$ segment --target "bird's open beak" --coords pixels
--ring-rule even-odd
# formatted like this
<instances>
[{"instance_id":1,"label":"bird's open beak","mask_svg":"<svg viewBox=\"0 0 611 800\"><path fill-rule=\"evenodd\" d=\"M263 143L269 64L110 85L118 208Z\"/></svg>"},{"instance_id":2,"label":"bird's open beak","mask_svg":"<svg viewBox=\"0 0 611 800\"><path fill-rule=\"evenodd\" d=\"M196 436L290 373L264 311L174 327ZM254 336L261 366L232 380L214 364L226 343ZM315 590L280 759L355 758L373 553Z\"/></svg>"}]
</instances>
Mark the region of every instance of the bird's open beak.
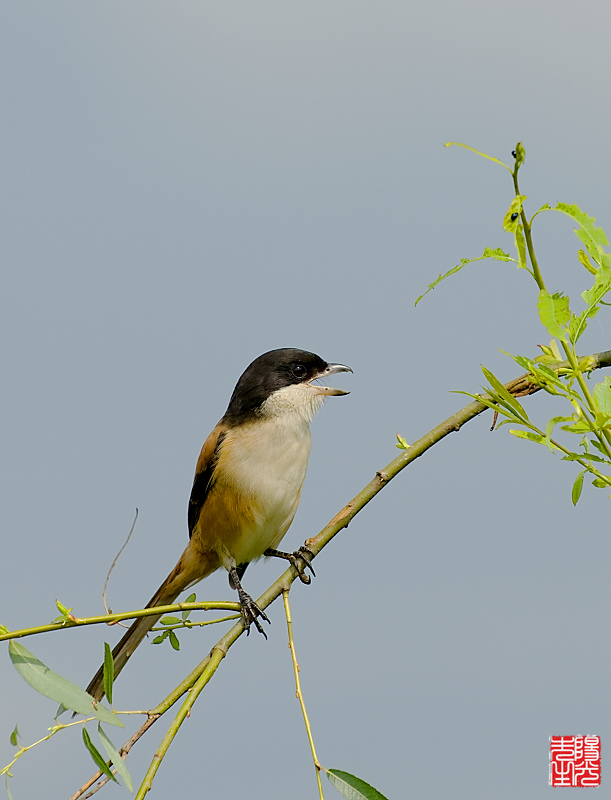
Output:
<instances>
[{"instance_id":1,"label":"bird's open beak","mask_svg":"<svg viewBox=\"0 0 611 800\"><path fill-rule=\"evenodd\" d=\"M313 380L323 379L331 375L341 372L354 372L350 367L340 364L328 364L326 368L314 377L308 384L320 394L327 396L338 396L350 394L349 392L344 390L320 385L312 385Z\"/></svg>"}]
</instances>

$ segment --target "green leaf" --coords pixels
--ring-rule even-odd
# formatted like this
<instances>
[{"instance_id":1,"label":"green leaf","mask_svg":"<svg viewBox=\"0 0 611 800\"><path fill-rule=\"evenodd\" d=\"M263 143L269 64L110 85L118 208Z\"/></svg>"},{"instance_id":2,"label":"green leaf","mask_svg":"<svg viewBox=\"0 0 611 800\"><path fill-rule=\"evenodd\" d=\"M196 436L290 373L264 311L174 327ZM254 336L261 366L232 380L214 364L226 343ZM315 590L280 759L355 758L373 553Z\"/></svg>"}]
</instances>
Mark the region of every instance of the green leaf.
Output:
<instances>
[{"instance_id":1,"label":"green leaf","mask_svg":"<svg viewBox=\"0 0 611 800\"><path fill-rule=\"evenodd\" d=\"M513 411L509 412L497 402L481 394L475 394L459 390L452 390L452 393L462 394L472 398L475 401L487 407L496 412L510 417L512 422L516 423L515 414Z\"/></svg>"},{"instance_id":2,"label":"green leaf","mask_svg":"<svg viewBox=\"0 0 611 800\"><path fill-rule=\"evenodd\" d=\"M396 435L397 439L396 447L400 449L406 450L410 448L410 444L406 441L406 439L399 434Z\"/></svg>"},{"instance_id":3,"label":"green leaf","mask_svg":"<svg viewBox=\"0 0 611 800\"><path fill-rule=\"evenodd\" d=\"M533 221L537 215L545 211L550 210L551 210L551 208L549 204L545 204L537 210L533 215L530 221L531 227Z\"/></svg>"},{"instance_id":4,"label":"green leaf","mask_svg":"<svg viewBox=\"0 0 611 800\"><path fill-rule=\"evenodd\" d=\"M554 427L561 422L569 422L573 421L573 417L560 416L556 416L549 420L546 426L545 433L545 437L546 443L549 449L553 451L556 448L553 448L551 443L550 438L553 432Z\"/></svg>"},{"instance_id":5,"label":"green leaf","mask_svg":"<svg viewBox=\"0 0 611 800\"><path fill-rule=\"evenodd\" d=\"M490 258L502 262L516 261L512 257L501 248L494 248L486 247L483 252L482 256L478 259L472 259L475 261Z\"/></svg>"},{"instance_id":6,"label":"green leaf","mask_svg":"<svg viewBox=\"0 0 611 800\"><path fill-rule=\"evenodd\" d=\"M346 772L334 769L326 770L327 778L336 789L348 800L387 800L387 798L369 784L355 776Z\"/></svg>"},{"instance_id":7,"label":"green leaf","mask_svg":"<svg viewBox=\"0 0 611 800\"><path fill-rule=\"evenodd\" d=\"M606 376L603 382L599 383L594 387L593 394L594 401L599 411L604 414L611 415L611 376Z\"/></svg>"},{"instance_id":8,"label":"green leaf","mask_svg":"<svg viewBox=\"0 0 611 800\"><path fill-rule=\"evenodd\" d=\"M561 293L549 294L546 290L541 290L538 301L538 309L541 322L552 336L566 342L567 332L566 326L570 318L569 301L569 297L563 297Z\"/></svg>"},{"instance_id":9,"label":"green leaf","mask_svg":"<svg viewBox=\"0 0 611 800\"><path fill-rule=\"evenodd\" d=\"M598 479L596 479L592 481L592 485L597 488L608 488L610 484L610 481L606 481L596 478Z\"/></svg>"},{"instance_id":10,"label":"green leaf","mask_svg":"<svg viewBox=\"0 0 611 800\"><path fill-rule=\"evenodd\" d=\"M116 769L129 791L133 793L133 783L129 772L124 761L105 732L102 728L100 723L98 723L98 733L102 744L110 760Z\"/></svg>"},{"instance_id":11,"label":"green leaf","mask_svg":"<svg viewBox=\"0 0 611 800\"><path fill-rule=\"evenodd\" d=\"M510 433L518 438L527 439L527 440L542 444L545 444L545 437L539 434L530 431L516 430L510 429Z\"/></svg>"},{"instance_id":12,"label":"green leaf","mask_svg":"<svg viewBox=\"0 0 611 800\"><path fill-rule=\"evenodd\" d=\"M14 746L18 746L18 741L19 735L18 726L16 725L9 737L10 744Z\"/></svg>"},{"instance_id":13,"label":"green leaf","mask_svg":"<svg viewBox=\"0 0 611 800\"><path fill-rule=\"evenodd\" d=\"M60 601L56 599L56 605L58 609L61 613L61 616L57 617L52 621L55 623L61 623L64 625L71 625L75 624L74 621L71 617L72 608L68 608L63 605Z\"/></svg>"},{"instance_id":14,"label":"green leaf","mask_svg":"<svg viewBox=\"0 0 611 800\"><path fill-rule=\"evenodd\" d=\"M177 651L180 649L180 644L178 638L173 630L169 630L169 638L171 646Z\"/></svg>"},{"instance_id":15,"label":"green leaf","mask_svg":"<svg viewBox=\"0 0 611 800\"><path fill-rule=\"evenodd\" d=\"M165 616L167 617L163 617L160 621L160 624L165 625L176 625L181 623L181 621L178 617L172 616Z\"/></svg>"},{"instance_id":16,"label":"green leaf","mask_svg":"<svg viewBox=\"0 0 611 800\"><path fill-rule=\"evenodd\" d=\"M103 678L104 690L108 701L112 706L112 694L114 678L114 662L112 652L109 644L105 642L104 647L104 657Z\"/></svg>"},{"instance_id":17,"label":"green leaf","mask_svg":"<svg viewBox=\"0 0 611 800\"><path fill-rule=\"evenodd\" d=\"M561 429L564 431L577 434L582 434L586 433L591 432L592 428L588 422L584 420L580 420L570 425L561 426Z\"/></svg>"},{"instance_id":18,"label":"green leaf","mask_svg":"<svg viewBox=\"0 0 611 800\"><path fill-rule=\"evenodd\" d=\"M523 163L525 159L525 149L522 143L518 142L515 149L516 156L515 163L515 172L517 172Z\"/></svg>"},{"instance_id":19,"label":"green leaf","mask_svg":"<svg viewBox=\"0 0 611 800\"><path fill-rule=\"evenodd\" d=\"M503 402L507 406L513 410L521 419L528 421L528 417L524 409L519 402L491 372L487 368L482 365L482 371L497 397L499 401Z\"/></svg>"},{"instance_id":20,"label":"green leaf","mask_svg":"<svg viewBox=\"0 0 611 800\"><path fill-rule=\"evenodd\" d=\"M595 316L600 309L600 304L605 296L611 289L611 269L606 266L600 266L596 274L596 279L592 288L584 291L581 295L588 307L580 314L571 318L569 329L570 338L573 343L576 343L587 327L587 321Z\"/></svg>"},{"instance_id":21,"label":"green leaf","mask_svg":"<svg viewBox=\"0 0 611 800\"><path fill-rule=\"evenodd\" d=\"M576 505L581 495L583 486L584 477L586 470L582 470L577 476L573 485L571 494L573 505Z\"/></svg>"},{"instance_id":22,"label":"green leaf","mask_svg":"<svg viewBox=\"0 0 611 800\"><path fill-rule=\"evenodd\" d=\"M4 635L9 633L9 629L4 626L5 625L0 625L0 635Z\"/></svg>"},{"instance_id":23,"label":"green leaf","mask_svg":"<svg viewBox=\"0 0 611 800\"><path fill-rule=\"evenodd\" d=\"M592 439L588 441L590 445L593 446L606 456L606 451L602 444L596 440Z\"/></svg>"},{"instance_id":24,"label":"green leaf","mask_svg":"<svg viewBox=\"0 0 611 800\"><path fill-rule=\"evenodd\" d=\"M522 211L523 201L527 199L527 197L522 195L516 195L513 199L507 212L503 220L503 230L510 232L515 232L520 222L520 215Z\"/></svg>"},{"instance_id":25,"label":"green leaf","mask_svg":"<svg viewBox=\"0 0 611 800\"><path fill-rule=\"evenodd\" d=\"M588 319L593 317L598 313L599 309L598 307L591 309L587 309L577 315L572 315L569 324L569 340L575 345L587 327Z\"/></svg>"},{"instance_id":26,"label":"green leaf","mask_svg":"<svg viewBox=\"0 0 611 800\"><path fill-rule=\"evenodd\" d=\"M8 772L5 778L5 787L8 800L14 800L12 793L11 794L8 778L13 776L9 773Z\"/></svg>"},{"instance_id":27,"label":"green leaf","mask_svg":"<svg viewBox=\"0 0 611 800\"><path fill-rule=\"evenodd\" d=\"M62 615L67 616L72 610L72 608L68 608L63 605L57 598L56 600L56 605L58 609Z\"/></svg>"},{"instance_id":28,"label":"green leaf","mask_svg":"<svg viewBox=\"0 0 611 800\"><path fill-rule=\"evenodd\" d=\"M454 142L448 142L444 144L444 147L457 146L468 150L474 153L479 155L488 160L490 160L504 167L513 174L513 170L507 165L505 163L494 157L492 157L468 145L462 143Z\"/></svg>"},{"instance_id":29,"label":"green leaf","mask_svg":"<svg viewBox=\"0 0 611 800\"><path fill-rule=\"evenodd\" d=\"M489 258L500 261L505 262L513 261L520 264L500 248L487 248L484 249L483 255L477 258L468 259L468 258L461 259L461 262L444 274L440 274L436 280L428 286L426 290L415 302L415 306L433 289L449 276L456 273L468 264L483 260Z\"/></svg>"},{"instance_id":30,"label":"green leaf","mask_svg":"<svg viewBox=\"0 0 611 800\"><path fill-rule=\"evenodd\" d=\"M86 716L92 716L104 722L120 727L124 727L123 723L106 707L94 701L92 697L79 687L60 676L51 670L19 643L13 640L9 644L9 653L12 663L24 680L38 692L70 709Z\"/></svg>"},{"instance_id":31,"label":"green leaf","mask_svg":"<svg viewBox=\"0 0 611 800\"><path fill-rule=\"evenodd\" d=\"M193 593L188 596L184 602L190 603L196 601L196 595L197 594ZM187 620L191 612L191 610L184 610L181 615L183 620Z\"/></svg>"},{"instance_id":32,"label":"green leaf","mask_svg":"<svg viewBox=\"0 0 611 800\"><path fill-rule=\"evenodd\" d=\"M167 637L169 633L169 631L164 631L163 633L156 637L152 640L152 644L161 644Z\"/></svg>"},{"instance_id":33,"label":"green leaf","mask_svg":"<svg viewBox=\"0 0 611 800\"><path fill-rule=\"evenodd\" d=\"M601 458L591 453L582 454L574 453L570 453L563 456L561 460L572 461L587 460L593 462L599 463L607 465L610 463L608 459Z\"/></svg>"},{"instance_id":34,"label":"green leaf","mask_svg":"<svg viewBox=\"0 0 611 800\"><path fill-rule=\"evenodd\" d=\"M533 361L525 357L519 355L515 356L509 353L504 353L510 356L517 364L529 372L533 372ZM505 352L504 350L500 352Z\"/></svg>"},{"instance_id":35,"label":"green leaf","mask_svg":"<svg viewBox=\"0 0 611 800\"><path fill-rule=\"evenodd\" d=\"M85 745L98 769L117 784L116 778L108 766L105 760L97 749L93 744L87 731L84 727L82 733Z\"/></svg>"},{"instance_id":36,"label":"green leaf","mask_svg":"<svg viewBox=\"0 0 611 800\"><path fill-rule=\"evenodd\" d=\"M596 275L597 271L595 267L590 262L588 254L584 251L580 249L578 252L578 257L583 266L588 270L591 274Z\"/></svg>"},{"instance_id":37,"label":"green leaf","mask_svg":"<svg viewBox=\"0 0 611 800\"><path fill-rule=\"evenodd\" d=\"M582 297L586 303L590 308L596 305L605 295L611 288L611 269L607 266L601 266L597 271L595 283L591 289L586 290L582 293Z\"/></svg>"},{"instance_id":38,"label":"green leaf","mask_svg":"<svg viewBox=\"0 0 611 800\"><path fill-rule=\"evenodd\" d=\"M574 231L584 244L590 255L598 265L609 264L609 256L604 252L603 247L609 245L608 239L604 230L595 226L596 219L589 216L576 205L572 204L558 203L554 209L569 216L578 223L580 227Z\"/></svg>"},{"instance_id":39,"label":"green leaf","mask_svg":"<svg viewBox=\"0 0 611 800\"><path fill-rule=\"evenodd\" d=\"M525 269L527 267L526 256L526 245L523 230L523 225L519 224L516 228L514 234L516 247L519 258L519 268Z\"/></svg>"}]
</instances>

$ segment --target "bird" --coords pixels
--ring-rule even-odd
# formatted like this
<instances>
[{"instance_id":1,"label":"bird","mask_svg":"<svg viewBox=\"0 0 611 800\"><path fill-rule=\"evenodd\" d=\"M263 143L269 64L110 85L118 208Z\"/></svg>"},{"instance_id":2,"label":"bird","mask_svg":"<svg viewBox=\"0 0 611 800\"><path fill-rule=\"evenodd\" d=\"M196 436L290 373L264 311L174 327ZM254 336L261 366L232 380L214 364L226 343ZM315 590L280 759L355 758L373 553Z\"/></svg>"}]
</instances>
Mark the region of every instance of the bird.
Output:
<instances>
[{"instance_id":1,"label":"bird","mask_svg":"<svg viewBox=\"0 0 611 800\"><path fill-rule=\"evenodd\" d=\"M150 608L173 603L182 592L221 568L228 570L230 587L237 591L244 625L248 634L252 623L267 638L258 619L270 621L242 587L241 581L248 564L264 556L275 556L286 559L296 567L304 584L311 580L303 571L311 566L311 554L304 546L292 554L277 550L295 516L305 478L311 446L310 422L328 396L348 395L347 391L314 382L340 372L352 372L351 368L342 364L327 362L312 352L294 348L280 348L262 354L249 365L237 382L224 415L204 442L197 464L188 509L189 543L173 569L146 606ZM114 674L116 678L140 643L160 618L162 614L136 619L113 650ZM104 695L104 671L102 666L85 690L98 702Z\"/></svg>"}]
</instances>

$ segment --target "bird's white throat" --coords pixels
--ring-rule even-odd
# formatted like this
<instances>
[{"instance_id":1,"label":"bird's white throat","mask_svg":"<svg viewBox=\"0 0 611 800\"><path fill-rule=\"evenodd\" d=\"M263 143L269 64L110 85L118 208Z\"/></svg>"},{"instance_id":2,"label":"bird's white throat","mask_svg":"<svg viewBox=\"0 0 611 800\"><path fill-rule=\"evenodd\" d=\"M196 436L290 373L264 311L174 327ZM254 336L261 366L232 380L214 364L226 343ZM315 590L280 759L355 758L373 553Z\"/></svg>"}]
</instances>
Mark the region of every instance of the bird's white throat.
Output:
<instances>
[{"instance_id":1,"label":"bird's white throat","mask_svg":"<svg viewBox=\"0 0 611 800\"><path fill-rule=\"evenodd\" d=\"M324 395L318 392L316 387L306 383L289 385L277 390L270 395L260 407L259 415L264 418L278 418L279 422L283 417L289 425L293 425L297 422L303 424L309 424L324 402Z\"/></svg>"}]
</instances>

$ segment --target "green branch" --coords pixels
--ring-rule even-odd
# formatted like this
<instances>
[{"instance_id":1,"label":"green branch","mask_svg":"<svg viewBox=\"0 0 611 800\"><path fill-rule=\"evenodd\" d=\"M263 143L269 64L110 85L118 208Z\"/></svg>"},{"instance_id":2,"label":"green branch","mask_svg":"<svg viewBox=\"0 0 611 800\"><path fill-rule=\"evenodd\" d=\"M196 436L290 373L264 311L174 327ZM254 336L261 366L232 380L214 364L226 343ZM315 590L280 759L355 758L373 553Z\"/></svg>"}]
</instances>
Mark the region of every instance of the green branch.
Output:
<instances>
[{"instance_id":1,"label":"green branch","mask_svg":"<svg viewBox=\"0 0 611 800\"><path fill-rule=\"evenodd\" d=\"M315 536L307 540L305 544L315 556L394 478L410 464L451 433L458 431L468 422L488 409L488 405L475 400L435 427L395 458L385 467L377 472L372 480ZM229 649L245 631L241 620L221 638L204 659L161 703L148 712L148 719L119 752L124 755L152 724L172 707L183 695L188 694L151 763L136 799L141 800L150 788L152 780L166 752L182 723L187 717L197 697L212 677ZM298 576L297 570L291 566L257 599L257 605L264 610L284 592L288 592L293 582ZM527 373L503 385L508 391L534 394L542 389ZM591 356L587 356L588 369L592 371L611 366L611 349ZM98 772L69 800L78 800L91 785L101 776ZM566 369L567 363L562 363L555 366L554 371L559 372Z\"/></svg>"},{"instance_id":2,"label":"green branch","mask_svg":"<svg viewBox=\"0 0 611 800\"><path fill-rule=\"evenodd\" d=\"M120 621L187 610L228 610L240 613L240 604L235 602L211 601L200 602L180 603L132 611L85 618L77 618L70 614L65 615L60 621L55 621L46 625L39 626L13 631L8 631L2 627L6 632L0 633L0 641L21 638L37 634L68 629L74 627L99 624L113 624Z\"/></svg>"}]
</instances>

